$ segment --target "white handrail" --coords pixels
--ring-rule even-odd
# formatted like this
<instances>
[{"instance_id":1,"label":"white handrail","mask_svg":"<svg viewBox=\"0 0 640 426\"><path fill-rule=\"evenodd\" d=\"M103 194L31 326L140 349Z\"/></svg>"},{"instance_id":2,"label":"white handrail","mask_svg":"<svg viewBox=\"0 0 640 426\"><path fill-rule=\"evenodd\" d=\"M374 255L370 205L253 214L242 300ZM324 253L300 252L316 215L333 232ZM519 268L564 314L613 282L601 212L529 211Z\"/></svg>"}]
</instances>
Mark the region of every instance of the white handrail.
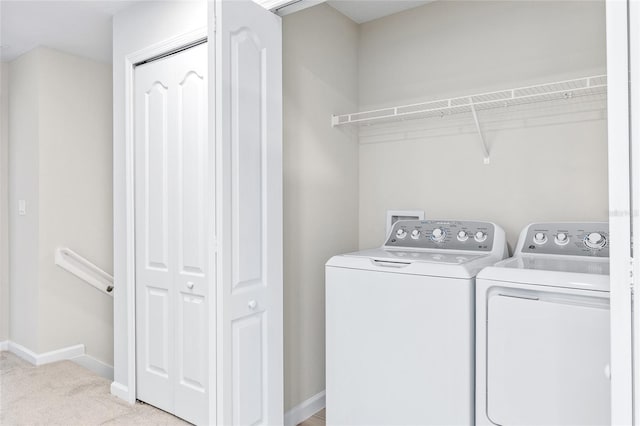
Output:
<instances>
[{"instance_id":1,"label":"white handrail","mask_svg":"<svg viewBox=\"0 0 640 426\"><path fill-rule=\"evenodd\" d=\"M106 294L113 296L113 276L104 271L97 266L68 248L57 248L55 251L55 264L66 270Z\"/></svg>"}]
</instances>

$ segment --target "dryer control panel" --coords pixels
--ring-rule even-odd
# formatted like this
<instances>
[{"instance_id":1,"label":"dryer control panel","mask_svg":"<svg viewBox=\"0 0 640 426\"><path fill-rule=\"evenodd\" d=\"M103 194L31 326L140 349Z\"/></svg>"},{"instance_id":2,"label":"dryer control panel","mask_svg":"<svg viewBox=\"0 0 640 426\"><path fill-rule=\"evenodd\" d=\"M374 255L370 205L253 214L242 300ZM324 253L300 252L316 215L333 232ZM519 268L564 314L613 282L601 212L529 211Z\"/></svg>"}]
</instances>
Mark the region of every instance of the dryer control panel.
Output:
<instances>
[{"instance_id":1,"label":"dryer control panel","mask_svg":"<svg viewBox=\"0 0 640 426\"><path fill-rule=\"evenodd\" d=\"M411 249L463 250L468 250L482 252L491 252L494 246L494 241L496 234L496 226L491 222L468 221L424 220L400 220L394 224L384 246L386 248Z\"/></svg>"},{"instance_id":2,"label":"dryer control panel","mask_svg":"<svg viewBox=\"0 0 640 426\"><path fill-rule=\"evenodd\" d=\"M516 252L561 255L600 257L609 257L609 233L608 222L590 222L568 223L559 222L557 223L535 223L528 226L521 234Z\"/></svg>"}]
</instances>

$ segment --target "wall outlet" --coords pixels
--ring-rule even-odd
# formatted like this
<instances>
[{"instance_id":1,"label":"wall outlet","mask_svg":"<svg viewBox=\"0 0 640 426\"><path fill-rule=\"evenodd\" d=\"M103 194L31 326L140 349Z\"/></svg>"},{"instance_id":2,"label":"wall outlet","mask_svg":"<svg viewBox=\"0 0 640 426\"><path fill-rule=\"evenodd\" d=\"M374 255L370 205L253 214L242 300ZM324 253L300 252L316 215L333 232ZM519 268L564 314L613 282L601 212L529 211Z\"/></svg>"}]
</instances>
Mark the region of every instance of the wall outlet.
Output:
<instances>
[{"instance_id":1,"label":"wall outlet","mask_svg":"<svg viewBox=\"0 0 640 426\"><path fill-rule=\"evenodd\" d=\"M21 216L25 216L26 214L26 201L24 200L18 200L18 214Z\"/></svg>"}]
</instances>

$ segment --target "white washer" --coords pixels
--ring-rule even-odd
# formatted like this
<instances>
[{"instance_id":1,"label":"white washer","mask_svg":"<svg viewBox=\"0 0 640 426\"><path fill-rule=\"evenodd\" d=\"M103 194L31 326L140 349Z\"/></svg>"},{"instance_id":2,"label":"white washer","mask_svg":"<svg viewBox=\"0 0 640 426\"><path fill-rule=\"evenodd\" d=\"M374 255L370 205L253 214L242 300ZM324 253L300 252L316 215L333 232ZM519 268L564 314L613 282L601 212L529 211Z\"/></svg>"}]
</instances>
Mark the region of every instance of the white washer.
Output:
<instances>
[{"instance_id":1,"label":"white washer","mask_svg":"<svg viewBox=\"0 0 640 426\"><path fill-rule=\"evenodd\" d=\"M610 392L609 369L610 352L608 227L607 223L535 223L523 229L513 257L483 270L477 277L476 288L476 421L478 425L610 425Z\"/></svg>"},{"instance_id":2,"label":"white washer","mask_svg":"<svg viewBox=\"0 0 640 426\"><path fill-rule=\"evenodd\" d=\"M425 220L395 222L384 247L332 257L326 265L326 396L328 425L468 425L474 422L474 276L484 267L495 263L506 256L505 232L494 224L486 222Z\"/></svg>"}]
</instances>

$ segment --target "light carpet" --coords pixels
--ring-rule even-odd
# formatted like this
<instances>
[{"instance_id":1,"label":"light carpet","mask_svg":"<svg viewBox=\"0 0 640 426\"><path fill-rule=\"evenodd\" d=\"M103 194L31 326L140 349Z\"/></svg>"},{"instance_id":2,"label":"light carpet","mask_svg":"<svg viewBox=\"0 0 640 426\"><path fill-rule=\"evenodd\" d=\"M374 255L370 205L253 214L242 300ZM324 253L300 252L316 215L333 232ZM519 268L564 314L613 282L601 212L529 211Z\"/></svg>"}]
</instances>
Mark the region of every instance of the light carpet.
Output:
<instances>
[{"instance_id":1,"label":"light carpet","mask_svg":"<svg viewBox=\"0 0 640 426\"><path fill-rule=\"evenodd\" d=\"M36 367L8 352L2 351L0 355L0 425L166 425L189 425L182 420L154 407L141 403L131 405L111 395L109 389L111 382L70 361L63 361Z\"/></svg>"}]
</instances>

